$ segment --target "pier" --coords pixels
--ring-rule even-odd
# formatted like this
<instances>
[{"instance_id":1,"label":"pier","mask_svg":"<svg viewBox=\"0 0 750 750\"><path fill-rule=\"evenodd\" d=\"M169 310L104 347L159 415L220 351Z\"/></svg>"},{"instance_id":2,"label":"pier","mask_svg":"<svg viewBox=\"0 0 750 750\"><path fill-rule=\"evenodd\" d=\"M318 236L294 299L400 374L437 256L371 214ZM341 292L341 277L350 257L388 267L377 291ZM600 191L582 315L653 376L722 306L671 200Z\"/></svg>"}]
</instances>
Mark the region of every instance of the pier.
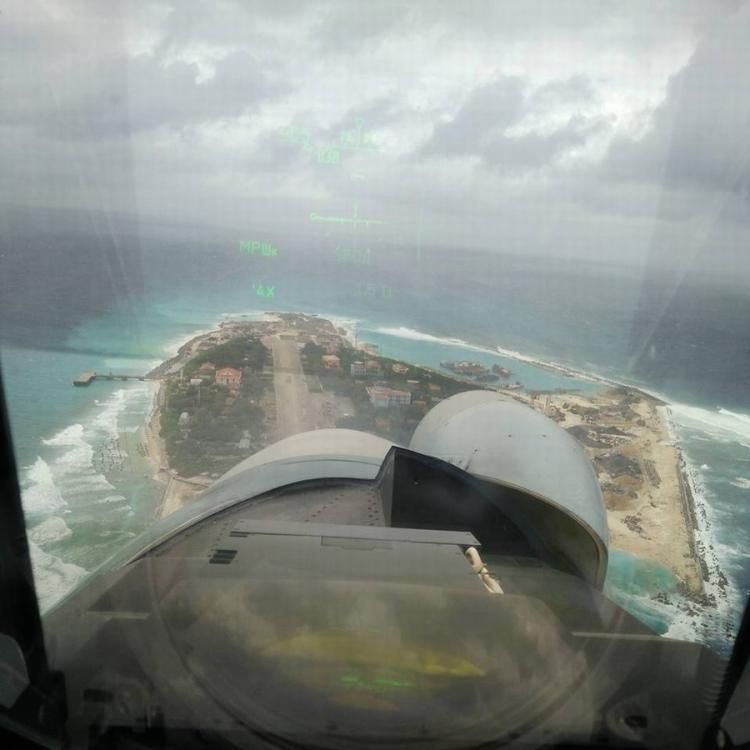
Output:
<instances>
[{"instance_id":1,"label":"pier","mask_svg":"<svg viewBox=\"0 0 750 750\"><path fill-rule=\"evenodd\" d=\"M137 380L141 381L158 379L156 378L150 378L144 375L139 375L117 374L111 372L104 374L93 371L87 371L80 374L77 378L73 380L73 385L77 387L89 386L95 380L107 380L111 381L118 380L122 381L133 380Z\"/></svg>"}]
</instances>

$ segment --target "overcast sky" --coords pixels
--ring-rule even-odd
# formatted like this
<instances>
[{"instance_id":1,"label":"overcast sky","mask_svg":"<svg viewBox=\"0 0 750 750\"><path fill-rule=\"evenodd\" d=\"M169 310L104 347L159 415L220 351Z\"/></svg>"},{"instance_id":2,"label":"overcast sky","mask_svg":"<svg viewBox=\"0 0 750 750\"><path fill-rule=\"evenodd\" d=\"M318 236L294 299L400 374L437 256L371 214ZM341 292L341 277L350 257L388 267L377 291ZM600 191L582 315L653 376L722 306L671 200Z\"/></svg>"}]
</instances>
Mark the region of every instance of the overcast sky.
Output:
<instances>
[{"instance_id":1,"label":"overcast sky","mask_svg":"<svg viewBox=\"0 0 750 750\"><path fill-rule=\"evenodd\" d=\"M311 215L364 216L380 219L394 235L409 241L417 229L424 242L538 254L624 259L637 263L710 256L721 269L747 267L750 120L750 4L734 0L575 0L396 2L382 0L327 2L184 0L169 3L47 0L11 0L0 7L0 201L21 205L91 207L187 221L241 227L270 222L304 231ZM359 122L365 149L339 149L350 143Z\"/></svg>"}]
</instances>

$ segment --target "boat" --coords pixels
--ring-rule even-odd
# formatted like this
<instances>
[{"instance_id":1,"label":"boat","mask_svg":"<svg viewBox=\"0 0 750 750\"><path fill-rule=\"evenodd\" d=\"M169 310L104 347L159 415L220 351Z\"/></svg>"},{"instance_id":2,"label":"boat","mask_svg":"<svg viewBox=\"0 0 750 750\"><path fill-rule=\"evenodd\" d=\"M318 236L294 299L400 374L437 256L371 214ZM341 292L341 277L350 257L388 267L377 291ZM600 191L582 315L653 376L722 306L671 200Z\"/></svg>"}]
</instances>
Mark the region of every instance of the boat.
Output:
<instances>
[{"instance_id":1,"label":"boat","mask_svg":"<svg viewBox=\"0 0 750 750\"><path fill-rule=\"evenodd\" d=\"M441 367L448 369L457 374L469 376L483 376L489 374L490 369L476 362L461 361L457 362L449 362L445 361L440 363Z\"/></svg>"}]
</instances>

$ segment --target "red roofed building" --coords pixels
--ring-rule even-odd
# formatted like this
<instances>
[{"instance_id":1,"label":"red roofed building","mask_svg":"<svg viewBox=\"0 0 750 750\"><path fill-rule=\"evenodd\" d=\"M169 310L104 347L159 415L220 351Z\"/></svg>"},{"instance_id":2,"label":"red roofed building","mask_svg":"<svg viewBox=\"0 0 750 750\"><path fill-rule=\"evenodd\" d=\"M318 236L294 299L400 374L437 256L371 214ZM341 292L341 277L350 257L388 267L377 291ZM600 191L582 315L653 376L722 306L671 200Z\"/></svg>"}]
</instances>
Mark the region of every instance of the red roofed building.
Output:
<instances>
[{"instance_id":1,"label":"red roofed building","mask_svg":"<svg viewBox=\"0 0 750 750\"><path fill-rule=\"evenodd\" d=\"M240 385L242 374L240 370L229 367L216 370L215 381L217 384L226 386L232 388L236 388Z\"/></svg>"},{"instance_id":2,"label":"red roofed building","mask_svg":"<svg viewBox=\"0 0 750 750\"><path fill-rule=\"evenodd\" d=\"M409 405L411 401L411 392L388 388L386 384L380 383L366 388L371 404L377 408L387 408L390 406L402 406Z\"/></svg>"}]
</instances>

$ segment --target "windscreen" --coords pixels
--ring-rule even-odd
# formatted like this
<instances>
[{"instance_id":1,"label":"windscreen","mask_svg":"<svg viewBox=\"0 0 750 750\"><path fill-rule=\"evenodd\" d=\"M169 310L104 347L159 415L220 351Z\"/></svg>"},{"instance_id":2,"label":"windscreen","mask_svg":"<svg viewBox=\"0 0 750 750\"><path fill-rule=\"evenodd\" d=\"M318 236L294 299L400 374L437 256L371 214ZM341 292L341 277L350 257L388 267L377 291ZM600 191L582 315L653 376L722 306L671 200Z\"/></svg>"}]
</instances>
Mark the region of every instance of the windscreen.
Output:
<instances>
[{"instance_id":1,"label":"windscreen","mask_svg":"<svg viewBox=\"0 0 750 750\"><path fill-rule=\"evenodd\" d=\"M523 3L209 1L104 3L85 0L10 1L0 11L0 359L39 604L43 614L86 585L106 561L175 512L186 513L228 470L284 440L313 431L307 453L324 453L335 429L359 431L404 448L425 416L446 399L471 390L490 391L542 415L573 439L589 461L606 511L606 529L590 531L608 567L603 592L656 634L700 643L723 655L730 651L750 587L750 282L748 204L750 8L746 3L536 1ZM472 473L472 449L437 457ZM511 440L519 432L502 422L496 433ZM351 454L353 442L343 436L335 450ZM551 462L540 460L534 471L543 478ZM551 492L539 500L567 509ZM367 523L383 523L375 507Z\"/></svg>"}]
</instances>

